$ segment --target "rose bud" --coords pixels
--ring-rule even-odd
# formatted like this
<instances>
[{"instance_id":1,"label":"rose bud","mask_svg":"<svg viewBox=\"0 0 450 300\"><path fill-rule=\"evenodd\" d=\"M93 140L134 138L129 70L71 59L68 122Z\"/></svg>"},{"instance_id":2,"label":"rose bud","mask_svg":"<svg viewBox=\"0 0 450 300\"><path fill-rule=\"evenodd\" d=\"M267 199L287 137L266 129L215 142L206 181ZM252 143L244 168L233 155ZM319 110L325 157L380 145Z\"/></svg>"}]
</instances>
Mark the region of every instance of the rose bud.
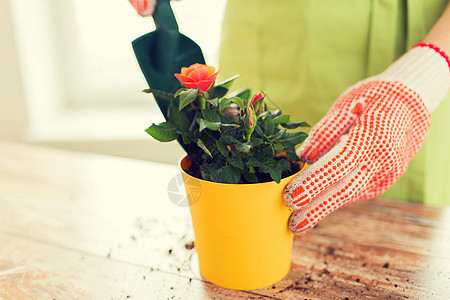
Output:
<instances>
[{"instance_id":1,"label":"rose bud","mask_svg":"<svg viewBox=\"0 0 450 300\"><path fill-rule=\"evenodd\" d=\"M246 114L244 118L244 123L246 134L246 138L247 142L250 142L251 136L251 135L253 132L256 125L257 119L255 111L251 108L247 108L246 110Z\"/></svg>"},{"instance_id":2,"label":"rose bud","mask_svg":"<svg viewBox=\"0 0 450 300\"><path fill-rule=\"evenodd\" d=\"M259 92L258 93L254 95L252 100L251 105L254 107L257 101L263 98L264 98L265 95L263 93Z\"/></svg>"},{"instance_id":3,"label":"rose bud","mask_svg":"<svg viewBox=\"0 0 450 300\"><path fill-rule=\"evenodd\" d=\"M234 107L226 107L224 110L223 115L229 118L235 123L239 123L240 117L240 113L239 109L238 109Z\"/></svg>"},{"instance_id":4,"label":"rose bud","mask_svg":"<svg viewBox=\"0 0 450 300\"><path fill-rule=\"evenodd\" d=\"M251 102L251 106L256 110L256 114L258 115L264 112L264 101L263 101L265 96L263 93L259 92L258 93L254 95L252 100Z\"/></svg>"}]
</instances>

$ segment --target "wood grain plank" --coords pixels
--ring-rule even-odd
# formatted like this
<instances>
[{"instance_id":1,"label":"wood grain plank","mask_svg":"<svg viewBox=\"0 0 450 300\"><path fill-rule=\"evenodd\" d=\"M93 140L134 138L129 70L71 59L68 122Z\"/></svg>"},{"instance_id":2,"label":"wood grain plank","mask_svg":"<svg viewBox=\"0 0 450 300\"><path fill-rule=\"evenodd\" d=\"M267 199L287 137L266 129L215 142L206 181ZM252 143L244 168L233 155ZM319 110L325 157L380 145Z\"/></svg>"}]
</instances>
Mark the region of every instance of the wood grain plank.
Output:
<instances>
[{"instance_id":1,"label":"wood grain plank","mask_svg":"<svg viewBox=\"0 0 450 300\"><path fill-rule=\"evenodd\" d=\"M218 287L210 283L177 274L173 274L145 267L132 265L104 258L87 255L61 248L23 239L0 234L0 295L0 299L161 299L267 299L267 297L250 292L234 291Z\"/></svg>"},{"instance_id":2,"label":"wood grain plank","mask_svg":"<svg viewBox=\"0 0 450 300\"><path fill-rule=\"evenodd\" d=\"M291 271L285 279L271 288L259 292L268 295L280 297L280 293L288 297L318 297L326 299L361 298L388 299L450 299L450 212L448 208L442 210L409 203L395 203L386 200L376 199L347 206L332 214L306 235L295 239Z\"/></svg>"},{"instance_id":3,"label":"wood grain plank","mask_svg":"<svg viewBox=\"0 0 450 300\"><path fill-rule=\"evenodd\" d=\"M0 142L0 232L11 237L100 259L104 259L135 268L144 268L201 281L195 249L186 249L185 244L194 240L188 208L175 205L168 199L167 184L178 172L177 167L98 155L82 154ZM306 235L295 239L291 271L285 279L271 287L255 291L253 297L267 296L282 299L310 298L315 299L373 298L378 299L450 299L450 208L438 209L410 203L400 203L378 198L345 207L330 215ZM209 291L199 297L215 298L215 291Z\"/></svg>"},{"instance_id":4,"label":"wood grain plank","mask_svg":"<svg viewBox=\"0 0 450 300\"><path fill-rule=\"evenodd\" d=\"M178 267L188 275L200 277L190 270L190 261L184 257L185 244L193 241L194 237L188 208L175 205L169 199L167 193L167 183L179 173L176 167L127 159L67 152L36 147L30 147L31 151L26 151L21 147L14 145L0 148L0 231L26 236L101 256L122 259L152 267L178 272Z\"/></svg>"}]
</instances>

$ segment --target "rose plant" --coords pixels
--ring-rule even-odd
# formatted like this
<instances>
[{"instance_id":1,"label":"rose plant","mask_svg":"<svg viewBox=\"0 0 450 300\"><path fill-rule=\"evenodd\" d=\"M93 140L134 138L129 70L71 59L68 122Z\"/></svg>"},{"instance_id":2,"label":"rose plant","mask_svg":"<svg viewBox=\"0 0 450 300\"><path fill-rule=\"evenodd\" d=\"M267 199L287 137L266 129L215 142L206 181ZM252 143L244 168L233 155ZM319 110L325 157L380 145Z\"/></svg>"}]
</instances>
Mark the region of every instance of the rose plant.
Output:
<instances>
[{"instance_id":1,"label":"rose plant","mask_svg":"<svg viewBox=\"0 0 450 300\"><path fill-rule=\"evenodd\" d=\"M214 182L235 184L240 183L259 183L273 180L278 183L281 179L299 171L298 158L295 151L295 147L304 141L308 135L301 131L292 132L287 130L310 125L305 122L296 122L290 121L290 116L282 113L280 110L270 111L266 102L269 98L262 90L252 95L249 89L241 89L229 94L229 88L238 75L231 78L219 84L215 84L218 71L213 67L199 64L195 64L187 68L182 68L180 73L174 75L184 86L172 94L150 89L143 91L170 101L167 120L159 124L153 124L145 131L157 140L163 142L169 142L177 139L186 145L197 145L186 149L191 149L188 154L192 162L189 173L195 177Z\"/></svg>"},{"instance_id":2,"label":"rose plant","mask_svg":"<svg viewBox=\"0 0 450 300\"><path fill-rule=\"evenodd\" d=\"M283 187L305 168L298 160L295 147L304 141L308 134L292 129L308 125L304 122L294 122L279 110L269 110L270 99L262 90L252 94L248 88L230 92L230 87L238 75L218 84L215 83L218 72L214 67L198 64L194 64L175 75L182 87L171 93L151 89L143 90L169 102L165 122L150 125L145 131L158 141L169 142L177 139L188 154L179 160L179 165L187 195L195 236L195 243L201 275L211 282L223 287L240 290L261 288L269 286L282 279L289 271L294 234L288 230L288 220L292 211L282 200Z\"/></svg>"}]
</instances>

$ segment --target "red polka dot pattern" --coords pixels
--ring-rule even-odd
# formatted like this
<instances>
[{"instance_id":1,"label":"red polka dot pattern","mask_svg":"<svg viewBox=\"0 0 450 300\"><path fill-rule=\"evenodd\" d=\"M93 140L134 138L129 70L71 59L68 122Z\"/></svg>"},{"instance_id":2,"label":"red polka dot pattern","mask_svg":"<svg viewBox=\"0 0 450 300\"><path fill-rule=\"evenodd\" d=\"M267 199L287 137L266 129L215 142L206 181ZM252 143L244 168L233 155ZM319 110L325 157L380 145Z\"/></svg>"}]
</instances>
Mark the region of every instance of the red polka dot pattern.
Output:
<instances>
[{"instance_id":1,"label":"red polka dot pattern","mask_svg":"<svg viewBox=\"0 0 450 300\"><path fill-rule=\"evenodd\" d=\"M299 157L312 165L305 171L301 173L285 187L284 196L287 205L296 210L290 217L289 226L295 234L304 234L330 213L342 206L358 200L369 199L379 195L385 191L404 174L411 158L417 153L423 142L431 122L430 115L419 95L399 82L372 81L363 83L348 91L339 98L328 113L312 130L310 136L299 150Z\"/></svg>"}]
</instances>

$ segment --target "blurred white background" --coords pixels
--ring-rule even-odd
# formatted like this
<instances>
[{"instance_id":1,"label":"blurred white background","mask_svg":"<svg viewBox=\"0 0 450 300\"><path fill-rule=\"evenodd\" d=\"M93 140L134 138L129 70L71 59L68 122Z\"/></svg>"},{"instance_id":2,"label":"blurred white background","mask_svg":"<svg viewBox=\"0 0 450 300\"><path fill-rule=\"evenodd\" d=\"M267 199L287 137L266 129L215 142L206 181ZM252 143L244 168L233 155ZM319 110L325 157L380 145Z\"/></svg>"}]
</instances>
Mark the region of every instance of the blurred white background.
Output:
<instances>
[{"instance_id":1,"label":"blurred white background","mask_svg":"<svg viewBox=\"0 0 450 300\"><path fill-rule=\"evenodd\" d=\"M175 163L183 151L176 143L162 144L152 140L144 131L151 123L161 121L162 117L152 97L139 91L147 87L131 48L131 40L155 29L152 18L140 18L127 0L0 0L0 35L2 46L0 50L0 139L16 140L64 148L143 159ZM183 0L171 2L181 31L200 45L208 64L217 66L222 18L226 0Z\"/></svg>"}]
</instances>

